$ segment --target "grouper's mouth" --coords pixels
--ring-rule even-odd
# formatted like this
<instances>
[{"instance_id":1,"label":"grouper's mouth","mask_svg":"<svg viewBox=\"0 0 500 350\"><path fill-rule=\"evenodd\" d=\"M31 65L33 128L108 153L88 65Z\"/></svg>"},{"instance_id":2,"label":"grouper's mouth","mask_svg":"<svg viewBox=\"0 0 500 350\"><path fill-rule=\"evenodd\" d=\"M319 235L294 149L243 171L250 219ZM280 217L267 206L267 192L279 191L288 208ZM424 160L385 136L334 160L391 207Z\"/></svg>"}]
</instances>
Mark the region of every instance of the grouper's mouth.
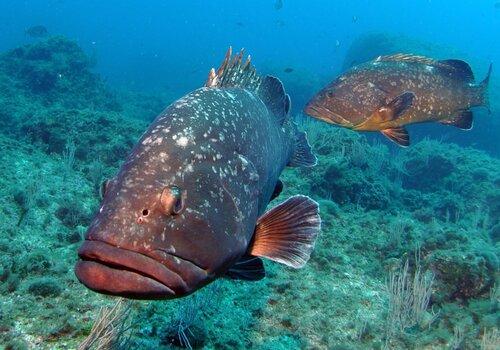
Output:
<instances>
[{"instance_id":1,"label":"grouper's mouth","mask_svg":"<svg viewBox=\"0 0 500 350\"><path fill-rule=\"evenodd\" d=\"M311 100L306 106L304 110L305 113L318 119L330 124L334 124L339 125L346 127L351 127L352 123L341 116L333 112L327 108L316 104L314 100Z\"/></svg>"},{"instance_id":2,"label":"grouper's mouth","mask_svg":"<svg viewBox=\"0 0 500 350\"><path fill-rule=\"evenodd\" d=\"M178 258L163 251L154 251L147 255L114 246L104 242L86 240L79 249L78 254L81 260L76 263L75 272L78 279L88 288L100 293L120 296L137 299L168 299L187 295L208 279L206 271L189 261Z\"/></svg>"}]
</instances>

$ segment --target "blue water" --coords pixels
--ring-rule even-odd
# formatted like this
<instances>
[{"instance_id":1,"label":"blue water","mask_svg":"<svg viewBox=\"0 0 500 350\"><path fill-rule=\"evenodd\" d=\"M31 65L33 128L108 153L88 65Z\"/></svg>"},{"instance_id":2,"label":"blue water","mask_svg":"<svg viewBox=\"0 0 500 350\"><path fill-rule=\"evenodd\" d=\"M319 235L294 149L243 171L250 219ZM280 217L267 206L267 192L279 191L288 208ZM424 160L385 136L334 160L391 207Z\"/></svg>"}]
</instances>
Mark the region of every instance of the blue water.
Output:
<instances>
[{"instance_id":1,"label":"blue water","mask_svg":"<svg viewBox=\"0 0 500 350\"><path fill-rule=\"evenodd\" d=\"M326 83L339 74L345 54L353 40L365 33L375 31L395 35L403 35L437 45L452 47L468 58L479 80L483 78L489 62L500 67L500 46L497 41L500 30L500 9L496 8L494 0L468 1L307 1L283 1L283 7L277 11L274 0L240 1L93 1L52 1L0 1L0 50L5 50L34 40L25 35L24 29L36 24L44 24L51 34L61 34L74 39L97 60L97 70L113 85L141 90L169 91L174 95L179 96L199 86L206 76L209 67L217 65L227 47L245 48L259 67L281 77L286 83L289 78L282 70L289 67L314 75L317 83ZM493 153L496 148L492 145L498 134L492 134L491 129L498 129L498 123L481 113L475 130L467 134L441 127L417 128L417 137L427 135L470 145L477 144ZM296 93L302 96L294 99L294 110L300 110L307 97L315 92L310 88ZM492 87L499 85L493 77ZM298 81L308 80L306 75Z\"/></svg>"},{"instance_id":2,"label":"blue water","mask_svg":"<svg viewBox=\"0 0 500 350\"><path fill-rule=\"evenodd\" d=\"M366 32L377 31L408 35L438 44L453 46L486 62L500 63L500 47L497 42L500 25L500 10L494 7L495 1L415 1L411 2L389 1L286 1L280 10L275 9L273 0L235 1L66 1L0 1L0 49L4 50L31 40L24 35L24 29L35 24L44 24L52 34L63 34L75 39L87 50L96 52L98 56L98 69L114 83L127 83L134 82L140 86L153 87L173 84L181 90L198 86L199 75L203 76L207 65L217 64L225 47L232 45L236 48L245 47L259 61L277 61L286 65L306 67L314 72L331 76L335 74L346 50L353 39ZM487 67L473 67L484 71ZM340 46L334 45L338 39Z\"/></svg>"}]
</instances>

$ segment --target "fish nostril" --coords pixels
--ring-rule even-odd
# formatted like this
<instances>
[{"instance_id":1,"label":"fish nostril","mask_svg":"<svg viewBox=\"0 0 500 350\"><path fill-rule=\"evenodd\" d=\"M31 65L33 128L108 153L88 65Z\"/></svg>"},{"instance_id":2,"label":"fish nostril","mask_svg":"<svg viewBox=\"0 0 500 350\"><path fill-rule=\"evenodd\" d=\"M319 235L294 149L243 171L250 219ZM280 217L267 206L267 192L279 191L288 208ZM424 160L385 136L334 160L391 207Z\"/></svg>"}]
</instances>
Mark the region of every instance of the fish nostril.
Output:
<instances>
[{"instance_id":1,"label":"fish nostril","mask_svg":"<svg viewBox=\"0 0 500 350\"><path fill-rule=\"evenodd\" d=\"M149 215L149 210L147 209L143 209L142 212L142 216L146 216L145 217Z\"/></svg>"}]
</instances>

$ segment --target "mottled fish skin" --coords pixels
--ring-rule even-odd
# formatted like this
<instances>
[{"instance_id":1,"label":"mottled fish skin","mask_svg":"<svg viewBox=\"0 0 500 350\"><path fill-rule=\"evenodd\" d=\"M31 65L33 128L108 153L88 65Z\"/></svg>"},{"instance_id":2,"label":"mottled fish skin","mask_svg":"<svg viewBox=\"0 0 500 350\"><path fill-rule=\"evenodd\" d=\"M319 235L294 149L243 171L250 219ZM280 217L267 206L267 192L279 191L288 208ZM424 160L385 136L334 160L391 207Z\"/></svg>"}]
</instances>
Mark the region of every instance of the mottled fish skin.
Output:
<instances>
[{"instance_id":1,"label":"mottled fish skin","mask_svg":"<svg viewBox=\"0 0 500 350\"><path fill-rule=\"evenodd\" d=\"M295 126L290 120L282 124L268 110L256 93L240 88L203 87L188 94L165 109L155 120L136 145L116 177L108 183L102 206L88 229L86 242L104 242L123 251L131 251L154 259L167 267L174 275L166 275L160 267L151 274L170 281L169 289L155 292L157 285L151 282L151 295L128 293L124 296L140 298L165 298L182 296L190 293L219 276L246 252L252 237L257 219L267 206L280 174L293 155ZM159 208L162 189L175 186L185 193L185 208L180 214L173 216L164 215ZM101 288L102 281L116 272L95 270L91 263L76 268L77 275L87 286L102 293L121 294L115 291ZM83 245L79 253L90 260L95 255L101 259L100 253L87 253ZM101 280L94 285L88 282L97 274ZM106 246L103 250L115 252ZM131 253L131 258L140 259Z\"/></svg>"},{"instance_id":2,"label":"mottled fish skin","mask_svg":"<svg viewBox=\"0 0 500 350\"><path fill-rule=\"evenodd\" d=\"M459 79L448 71L433 64L431 60L420 62L397 61L393 60L386 61L377 59L373 61L354 67L334 81L321 91L311 100L306 108L306 113L327 122L358 130L366 130L370 131L381 130L403 126L407 124L444 120L453 116L458 112L483 104L477 85ZM415 95L411 107L400 117L380 123L371 123L367 121L378 108L388 103L399 95L408 91ZM442 61L433 61L437 63Z\"/></svg>"}]
</instances>

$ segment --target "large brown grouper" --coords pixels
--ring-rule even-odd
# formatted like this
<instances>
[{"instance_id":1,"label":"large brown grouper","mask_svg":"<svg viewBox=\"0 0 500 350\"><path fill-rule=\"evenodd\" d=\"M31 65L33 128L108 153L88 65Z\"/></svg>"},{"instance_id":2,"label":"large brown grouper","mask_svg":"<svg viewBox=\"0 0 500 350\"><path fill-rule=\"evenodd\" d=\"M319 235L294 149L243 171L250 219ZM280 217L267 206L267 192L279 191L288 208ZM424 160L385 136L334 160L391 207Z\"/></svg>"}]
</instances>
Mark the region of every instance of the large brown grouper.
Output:
<instances>
[{"instance_id":1,"label":"large brown grouper","mask_svg":"<svg viewBox=\"0 0 500 350\"><path fill-rule=\"evenodd\" d=\"M304 134L298 130L289 116L290 101L279 79L270 76L259 77L248 60L242 62L242 52L233 58L230 49L218 71L211 70L206 85L176 101L160 114L141 138L116 176L105 184L103 202L88 230L85 241L78 252L80 259L74 268L78 279L89 288L102 293L142 299L174 298L189 294L221 276L255 281L265 276L261 256L297 268L302 267L308 260L320 228L318 204L306 196L294 196L264 214L265 209L272 198L279 194L282 184L278 178L286 166L313 166L316 161Z\"/></svg>"},{"instance_id":2,"label":"large brown grouper","mask_svg":"<svg viewBox=\"0 0 500 350\"><path fill-rule=\"evenodd\" d=\"M487 87L491 71L491 64L486 78L479 84L475 84L472 70L466 62L458 60L438 60L414 55L399 54L390 56L381 56L374 60L354 67L339 77L313 97L306 107L305 113L327 122L360 131L380 131L387 137L401 146L408 146L410 142L408 133L404 126L408 124L434 121L467 130L472 128L473 118L471 107L484 105L488 107Z\"/></svg>"}]
</instances>

